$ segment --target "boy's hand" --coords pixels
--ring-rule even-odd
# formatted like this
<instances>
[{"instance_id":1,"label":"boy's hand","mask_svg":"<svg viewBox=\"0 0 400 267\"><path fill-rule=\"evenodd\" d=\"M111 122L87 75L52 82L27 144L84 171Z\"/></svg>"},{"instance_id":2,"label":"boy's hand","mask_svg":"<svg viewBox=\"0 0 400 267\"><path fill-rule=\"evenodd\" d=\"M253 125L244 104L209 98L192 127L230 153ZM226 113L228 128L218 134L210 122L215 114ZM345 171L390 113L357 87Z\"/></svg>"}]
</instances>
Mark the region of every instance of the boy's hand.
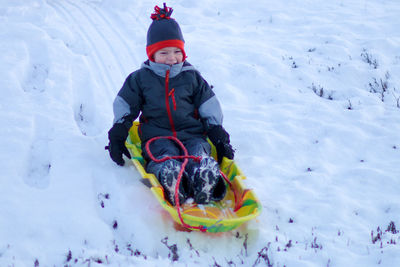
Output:
<instances>
[{"instance_id":1,"label":"boy's hand","mask_svg":"<svg viewBox=\"0 0 400 267\"><path fill-rule=\"evenodd\" d=\"M225 157L232 159L234 158L234 150L231 145L229 135L224 128L220 125L214 125L209 128L208 132L208 136L211 141L215 146L217 151L217 157L219 165L222 161L222 158Z\"/></svg>"},{"instance_id":2,"label":"boy's hand","mask_svg":"<svg viewBox=\"0 0 400 267\"><path fill-rule=\"evenodd\" d=\"M109 145L105 147L109 152L111 159L119 165L122 166L124 165L123 154L129 158L131 158L130 154L128 150L125 145L125 142L128 135L128 131L124 124L120 123L117 123L113 125L113 127L109 130L108 134L109 140Z\"/></svg>"},{"instance_id":3,"label":"boy's hand","mask_svg":"<svg viewBox=\"0 0 400 267\"><path fill-rule=\"evenodd\" d=\"M222 161L223 157L227 157L227 158L232 160L234 157L234 150L231 145L230 143L220 143L216 145L217 155L218 163L220 164Z\"/></svg>"}]
</instances>

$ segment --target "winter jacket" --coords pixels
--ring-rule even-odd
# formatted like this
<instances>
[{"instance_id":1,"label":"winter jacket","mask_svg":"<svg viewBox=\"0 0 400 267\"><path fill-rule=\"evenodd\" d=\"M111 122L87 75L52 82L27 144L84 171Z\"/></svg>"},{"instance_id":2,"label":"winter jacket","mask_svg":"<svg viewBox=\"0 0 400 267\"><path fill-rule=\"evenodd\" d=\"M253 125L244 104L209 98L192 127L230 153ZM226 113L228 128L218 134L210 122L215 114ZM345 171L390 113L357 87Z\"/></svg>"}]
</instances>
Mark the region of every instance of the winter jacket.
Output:
<instances>
[{"instance_id":1,"label":"winter jacket","mask_svg":"<svg viewBox=\"0 0 400 267\"><path fill-rule=\"evenodd\" d=\"M127 78L114 101L113 107L114 111L114 123L122 122L129 127L132 121L136 119L140 113L140 120L139 135L143 144L152 137L159 136L174 136L183 141L193 137L204 136L206 129L204 125L222 125L222 121L223 117L220 105L214 93L208 84L191 64L186 61L172 66L156 63L148 60L142 64L140 69L130 74Z\"/></svg>"}]
</instances>

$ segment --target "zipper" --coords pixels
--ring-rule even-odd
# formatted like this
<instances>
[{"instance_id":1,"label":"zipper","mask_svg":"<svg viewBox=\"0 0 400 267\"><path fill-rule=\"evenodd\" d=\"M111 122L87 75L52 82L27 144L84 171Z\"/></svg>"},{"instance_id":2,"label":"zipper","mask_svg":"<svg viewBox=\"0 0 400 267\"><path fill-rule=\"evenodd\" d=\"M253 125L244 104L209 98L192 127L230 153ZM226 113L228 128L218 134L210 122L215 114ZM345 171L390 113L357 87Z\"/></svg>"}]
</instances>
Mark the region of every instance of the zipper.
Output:
<instances>
[{"instance_id":1,"label":"zipper","mask_svg":"<svg viewBox=\"0 0 400 267\"><path fill-rule=\"evenodd\" d=\"M169 98L171 95L174 110L176 110L176 105L174 93L174 89L173 88L170 92L169 89L169 78L170 70L168 70L166 71L165 82L165 100L167 112L172 132L174 137L177 137L177 135L174 124L173 120L170 106L169 102Z\"/></svg>"}]
</instances>

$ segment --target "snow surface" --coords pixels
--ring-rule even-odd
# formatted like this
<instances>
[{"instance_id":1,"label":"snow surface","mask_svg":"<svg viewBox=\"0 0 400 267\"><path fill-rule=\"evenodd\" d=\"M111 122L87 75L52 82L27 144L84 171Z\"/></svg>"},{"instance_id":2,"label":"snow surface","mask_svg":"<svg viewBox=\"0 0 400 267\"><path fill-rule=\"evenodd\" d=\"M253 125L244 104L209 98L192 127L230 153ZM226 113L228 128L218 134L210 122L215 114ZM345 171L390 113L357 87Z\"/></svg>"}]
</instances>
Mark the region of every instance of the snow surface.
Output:
<instances>
[{"instance_id":1,"label":"snow surface","mask_svg":"<svg viewBox=\"0 0 400 267\"><path fill-rule=\"evenodd\" d=\"M255 190L263 206L263 212L257 219L230 233L214 234L178 232L150 192L139 180L139 176L131 162L122 168L112 162L104 149L113 117L112 102L127 75L138 68L145 59L145 39L153 6L163 2L116 0L31 0L0 0L0 125L0 180L0 266L295 266L400 266L400 73L400 3L396 0L298 0L276 1L173 0L166 3L174 8L174 16L182 27L189 61L198 68L214 89L223 107L225 118L224 124L236 149L236 161L247 176L246 184Z\"/></svg>"}]
</instances>

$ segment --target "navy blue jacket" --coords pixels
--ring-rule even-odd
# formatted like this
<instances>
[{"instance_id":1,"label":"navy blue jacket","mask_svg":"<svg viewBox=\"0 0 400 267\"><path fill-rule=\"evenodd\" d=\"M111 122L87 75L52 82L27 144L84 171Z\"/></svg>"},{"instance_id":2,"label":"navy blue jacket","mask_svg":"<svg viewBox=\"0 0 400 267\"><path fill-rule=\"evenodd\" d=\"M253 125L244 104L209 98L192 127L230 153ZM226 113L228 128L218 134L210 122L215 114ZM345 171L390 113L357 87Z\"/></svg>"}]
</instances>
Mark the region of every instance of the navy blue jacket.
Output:
<instances>
[{"instance_id":1,"label":"navy blue jacket","mask_svg":"<svg viewBox=\"0 0 400 267\"><path fill-rule=\"evenodd\" d=\"M140 122L139 133L142 143L144 143L151 138L157 136L174 136L183 141L195 137L205 136L207 125L222 125L222 121L223 117L220 105L214 93L208 84L196 69L186 61L182 63L170 66L165 64L156 63L148 60L142 64L140 69L130 74L127 78L114 101L114 123L122 122L128 127L132 126L132 122L140 115Z\"/></svg>"}]
</instances>

